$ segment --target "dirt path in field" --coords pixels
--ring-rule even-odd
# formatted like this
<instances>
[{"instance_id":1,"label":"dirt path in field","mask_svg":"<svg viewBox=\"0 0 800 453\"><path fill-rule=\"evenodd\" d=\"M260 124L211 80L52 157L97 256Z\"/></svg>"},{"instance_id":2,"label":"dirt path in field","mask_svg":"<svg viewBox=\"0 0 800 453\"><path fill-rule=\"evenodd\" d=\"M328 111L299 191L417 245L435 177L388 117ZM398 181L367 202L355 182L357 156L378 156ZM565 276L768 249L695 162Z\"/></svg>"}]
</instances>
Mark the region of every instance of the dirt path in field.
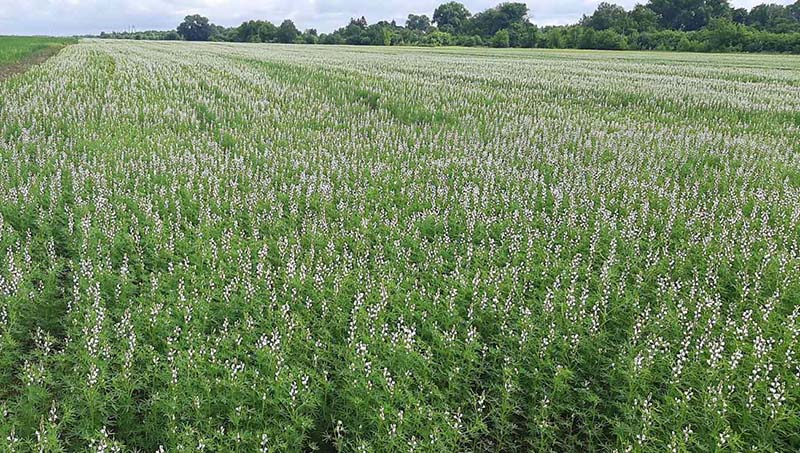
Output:
<instances>
[{"instance_id":1,"label":"dirt path in field","mask_svg":"<svg viewBox=\"0 0 800 453\"><path fill-rule=\"evenodd\" d=\"M27 56L19 61L10 64L0 65L0 82L10 77L24 72L31 67L42 63L51 57L55 55L61 50L67 46L65 45L53 45Z\"/></svg>"}]
</instances>

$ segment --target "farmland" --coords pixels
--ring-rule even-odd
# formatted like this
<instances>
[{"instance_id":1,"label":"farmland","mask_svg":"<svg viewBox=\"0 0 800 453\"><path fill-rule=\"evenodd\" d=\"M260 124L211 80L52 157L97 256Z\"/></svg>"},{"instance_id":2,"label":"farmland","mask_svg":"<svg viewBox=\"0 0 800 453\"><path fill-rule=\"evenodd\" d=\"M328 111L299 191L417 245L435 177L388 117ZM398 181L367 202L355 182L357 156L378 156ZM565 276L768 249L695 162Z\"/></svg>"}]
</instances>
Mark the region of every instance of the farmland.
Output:
<instances>
[{"instance_id":1,"label":"farmland","mask_svg":"<svg viewBox=\"0 0 800 453\"><path fill-rule=\"evenodd\" d=\"M46 62L0 84L0 451L314 451L378 452L391 451L798 451L800 442L800 57L468 49L415 49L102 41L88 40L68 47Z\"/></svg>"},{"instance_id":2,"label":"farmland","mask_svg":"<svg viewBox=\"0 0 800 453\"><path fill-rule=\"evenodd\" d=\"M0 72L0 78L4 74L3 67L7 67L17 65L21 62L42 56L47 56L51 55L66 45L77 42L73 39L69 38L33 37L10 37L0 36Z\"/></svg>"}]
</instances>

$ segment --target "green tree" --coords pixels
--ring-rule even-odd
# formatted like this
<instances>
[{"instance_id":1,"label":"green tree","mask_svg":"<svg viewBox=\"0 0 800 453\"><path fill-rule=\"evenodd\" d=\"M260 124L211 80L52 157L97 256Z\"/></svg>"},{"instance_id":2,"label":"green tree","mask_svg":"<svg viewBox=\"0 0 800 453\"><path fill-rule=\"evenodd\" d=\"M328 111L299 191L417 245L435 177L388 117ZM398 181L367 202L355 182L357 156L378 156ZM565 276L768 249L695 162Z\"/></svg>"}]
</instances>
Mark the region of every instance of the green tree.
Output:
<instances>
[{"instance_id":1,"label":"green tree","mask_svg":"<svg viewBox=\"0 0 800 453\"><path fill-rule=\"evenodd\" d=\"M660 16L660 24L663 28L677 30L698 30L704 27L714 18L729 17L731 13L731 8L727 0L650 0L647 6Z\"/></svg>"},{"instance_id":2,"label":"green tree","mask_svg":"<svg viewBox=\"0 0 800 453\"><path fill-rule=\"evenodd\" d=\"M474 47L480 45L481 41L479 36L460 35L455 38L455 42L457 46L468 47Z\"/></svg>"},{"instance_id":3,"label":"green tree","mask_svg":"<svg viewBox=\"0 0 800 453\"><path fill-rule=\"evenodd\" d=\"M761 4L752 8L747 18L747 24L759 29L774 32L780 33L796 31L797 25L797 21L792 17L791 10L783 5L773 4Z\"/></svg>"},{"instance_id":4,"label":"green tree","mask_svg":"<svg viewBox=\"0 0 800 453\"><path fill-rule=\"evenodd\" d=\"M503 29L496 32L492 39L492 46L498 48L508 48L510 45L510 37L509 33L507 29Z\"/></svg>"},{"instance_id":5,"label":"green tree","mask_svg":"<svg viewBox=\"0 0 800 453\"><path fill-rule=\"evenodd\" d=\"M522 23L518 23L512 24L508 30L510 39L510 47L518 47L531 48L535 47L538 40L538 30L536 26L528 22L524 22Z\"/></svg>"},{"instance_id":6,"label":"green tree","mask_svg":"<svg viewBox=\"0 0 800 453\"><path fill-rule=\"evenodd\" d=\"M181 24L177 28L177 33L184 39L188 41L208 41L210 38L213 30L208 18L196 14L186 16Z\"/></svg>"},{"instance_id":7,"label":"green tree","mask_svg":"<svg viewBox=\"0 0 800 453\"><path fill-rule=\"evenodd\" d=\"M659 21L659 16L651 9L638 3L628 14L631 27L640 32L653 31L657 29Z\"/></svg>"},{"instance_id":8,"label":"green tree","mask_svg":"<svg viewBox=\"0 0 800 453\"><path fill-rule=\"evenodd\" d=\"M731 20L736 23L742 24L746 24L748 19L749 14L747 8L736 8L731 11Z\"/></svg>"},{"instance_id":9,"label":"green tree","mask_svg":"<svg viewBox=\"0 0 800 453\"><path fill-rule=\"evenodd\" d=\"M362 16L360 19L352 18L347 26L339 29L335 31L330 39L339 44L347 44L354 45L369 44L373 41L367 32L368 25L365 17Z\"/></svg>"},{"instance_id":10,"label":"green tree","mask_svg":"<svg viewBox=\"0 0 800 453\"><path fill-rule=\"evenodd\" d=\"M431 22L430 18L426 15L421 15L409 14L407 18L406 25L408 29L425 33L431 29Z\"/></svg>"},{"instance_id":11,"label":"green tree","mask_svg":"<svg viewBox=\"0 0 800 453\"><path fill-rule=\"evenodd\" d=\"M793 4L787 6L787 12L788 10L790 16L794 21L799 22L800 22L800 0L796 0Z\"/></svg>"},{"instance_id":12,"label":"green tree","mask_svg":"<svg viewBox=\"0 0 800 453\"><path fill-rule=\"evenodd\" d=\"M261 42L274 42L276 39L278 29L275 25L268 21L260 21L259 27L257 33L259 37Z\"/></svg>"},{"instance_id":13,"label":"green tree","mask_svg":"<svg viewBox=\"0 0 800 453\"><path fill-rule=\"evenodd\" d=\"M278 28L276 36L278 42L283 43L293 43L300 34L292 20L286 19L281 24Z\"/></svg>"},{"instance_id":14,"label":"green tree","mask_svg":"<svg viewBox=\"0 0 800 453\"><path fill-rule=\"evenodd\" d=\"M735 23L728 19L713 19L708 27L701 32L705 40L706 50L711 51L741 51L747 43L748 39L747 27Z\"/></svg>"},{"instance_id":15,"label":"green tree","mask_svg":"<svg viewBox=\"0 0 800 453\"><path fill-rule=\"evenodd\" d=\"M563 32L563 27L551 27L544 30L541 46L547 48L562 48L566 47L564 43Z\"/></svg>"},{"instance_id":16,"label":"green tree","mask_svg":"<svg viewBox=\"0 0 800 453\"><path fill-rule=\"evenodd\" d=\"M503 3L495 7L474 15L470 22L470 28L476 33L486 37L493 37L498 31L509 28L516 23L524 23L528 21L528 6L524 3Z\"/></svg>"},{"instance_id":17,"label":"green tree","mask_svg":"<svg viewBox=\"0 0 800 453\"><path fill-rule=\"evenodd\" d=\"M611 29L608 29L597 32L595 39L595 49L608 50L622 50L626 48L626 41L624 36Z\"/></svg>"},{"instance_id":18,"label":"green tree","mask_svg":"<svg viewBox=\"0 0 800 453\"><path fill-rule=\"evenodd\" d=\"M394 37L396 28L396 24L385 21L380 21L378 23L368 26L364 34L361 38L362 43L379 46L390 46Z\"/></svg>"},{"instance_id":19,"label":"green tree","mask_svg":"<svg viewBox=\"0 0 800 453\"><path fill-rule=\"evenodd\" d=\"M437 47L440 46L448 46L453 44L453 40L452 36L448 33L436 30L424 36L421 42L425 45Z\"/></svg>"},{"instance_id":20,"label":"green tree","mask_svg":"<svg viewBox=\"0 0 800 453\"><path fill-rule=\"evenodd\" d=\"M302 38L304 43L309 44L317 44L319 40L319 36L317 30L312 28L308 29L303 33Z\"/></svg>"},{"instance_id":21,"label":"green tree","mask_svg":"<svg viewBox=\"0 0 800 453\"><path fill-rule=\"evenodd\" d=\"M619 31L623 31L627 28L628 14L623 7L605 2L601 2L591 16L584 16L581 21L581 25L598 30L614 29Z\"/></svg>"},{"instance_id":22,"label":"green tree","mask_svg":"<svg viewBox=\"0 0 800 453\"><path fill-rule=\"evenodd\" d=\"M597 33L597 31L592 28L584 28L582 33L580 34L580 38L578 42L578 47L584 49L593 49L596 47L595 40Z\"/></svg>"},{"instance_id":23,"label":"green tree","mask_svg":"<svg viewBox=\"0 0 800 453\"><path fill-rule=\"evenodd\" d=\"M236 28L228 28L219 25L211 24L212 34L211 32L210 40L215 41L224 42L233 41L236 33Z\"/></svg>"},{"instance_id":24,"label":"green tree","mask_svg":"<svg viewBox=\"0 0 800 453\"><path fill-rule=\"evenodd\" d=\"M433 21L438 27L442 31L455 34L459 34L463 32L471 16L471 12L462 4L455 1L443 4L436 8L433 15Z\"/></svg>"},{"instance_id":25,"label":"green tree","mask_svg":"<svg viewBox=\"0 0 800 453\"><path fill-rule=\"evenodd\" d=\"M233 34L233 39L239 42L274 42L277 32L277 27L269 21L256 21L252 20L250 21L244 22L237 28Z\"/></svg>"}]
</instances>

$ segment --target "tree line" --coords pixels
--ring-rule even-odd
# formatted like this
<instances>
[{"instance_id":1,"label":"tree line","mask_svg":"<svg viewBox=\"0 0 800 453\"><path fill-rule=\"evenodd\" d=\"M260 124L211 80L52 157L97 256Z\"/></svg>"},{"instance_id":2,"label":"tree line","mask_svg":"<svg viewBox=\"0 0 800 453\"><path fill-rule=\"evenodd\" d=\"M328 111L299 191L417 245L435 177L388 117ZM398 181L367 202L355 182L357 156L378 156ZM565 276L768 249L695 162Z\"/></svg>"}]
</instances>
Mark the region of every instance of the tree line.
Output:
<instances>
[{"instance_id":1,"label":"tree line","mask_svg":"<svg viewBox=\"0 0 800 453\"><path fill-rule=\"evenodd\" d=\"M391 20L369 24L364 17L350 19L350 23L330 33L319 33L314 29L299 30L289 18L277 25L265 20L249 20L236 27L224 27L211 23L208 18L198 15L188 15L176 30L158 31L101 33L100 38L276 43L373 45L386 46L473 46L544 48L580 48L584 49L697 51L704 52L767 52L800 53L800 0L790 5L762 4L749 9L732 7L727 0L648 0L647 4L638 4L629 10L612 3L600 3L594 12L573 25L537 27L532 21L526 3L507 2L474 14L461 3L453 1L437 6L432 16L409 14L403 26Z\"/></svg>"}]
</instances>

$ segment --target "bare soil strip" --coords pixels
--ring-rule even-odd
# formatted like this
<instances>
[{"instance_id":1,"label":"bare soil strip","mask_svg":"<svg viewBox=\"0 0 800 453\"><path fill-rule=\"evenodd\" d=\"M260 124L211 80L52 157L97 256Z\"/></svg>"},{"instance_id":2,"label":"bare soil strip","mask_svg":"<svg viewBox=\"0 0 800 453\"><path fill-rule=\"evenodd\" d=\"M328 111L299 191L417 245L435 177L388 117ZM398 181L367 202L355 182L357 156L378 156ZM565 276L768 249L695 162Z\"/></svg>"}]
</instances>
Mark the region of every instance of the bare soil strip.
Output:
<instances>
[{"instance_id":1,"label":"bare soil strip","mask_svg":"<svg viewBox=\"0 0 800 453\"><path fill-rule=\"evenodd\" d=\"M55 55L67 45L53 45L35 52L14 63L4 65L0 65L0 81L4 80L18 74L25 72L33 66L40 64L44 62L51 57Z\"/></svg>"}]
</instances>

